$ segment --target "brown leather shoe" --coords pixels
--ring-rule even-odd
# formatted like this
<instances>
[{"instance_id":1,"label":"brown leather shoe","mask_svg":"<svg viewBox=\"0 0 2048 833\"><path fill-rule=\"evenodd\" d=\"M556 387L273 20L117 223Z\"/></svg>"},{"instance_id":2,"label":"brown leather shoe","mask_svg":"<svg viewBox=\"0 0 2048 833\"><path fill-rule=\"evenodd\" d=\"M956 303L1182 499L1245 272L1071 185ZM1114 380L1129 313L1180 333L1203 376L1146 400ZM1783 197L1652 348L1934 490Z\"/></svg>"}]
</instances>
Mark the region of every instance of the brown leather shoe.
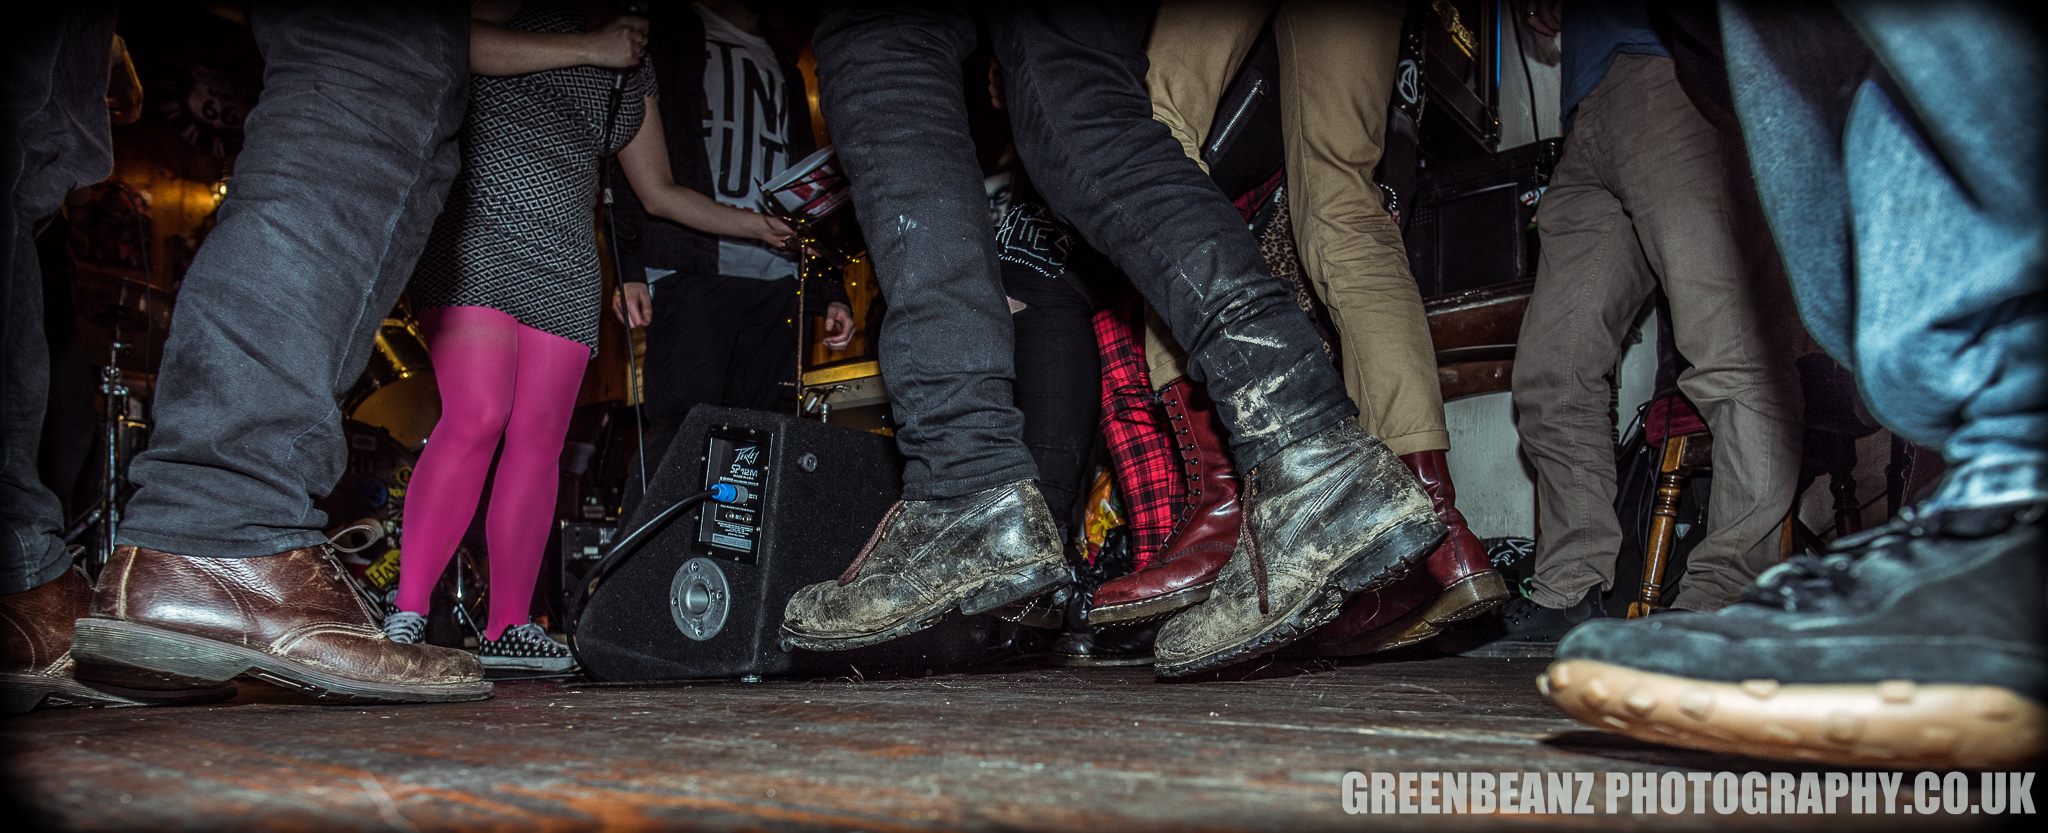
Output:
<instances>
[{"instance_id":1,"label":"brown leather shoe","mask_svg":"<svg viewBox=\"0 0 2048 833\"><path fill-rule=\"evenodd\" d=\"M1205 600L1216 578L1236 545L1241 511L1238 476L1227 450L1227 436L1204 389L1183 377L1160 391L1175 436L1185 478L1189 481L1189 504L1158 558L1146 568L1103 584L1096 589L1088 618L1089 624L1132 623L1164 617Z\"/></svg>"},{"instance_id":2,"label":"brown leather shoe","mask_svg":"<svg viewBox=\"0 0 2048 833\"><path fill-rule=\"evenodd\" d=\"M1470 530L1458 508L1444 450L1402 455L1401 460L1415 474L1437 515L1449 531L1443 543L1423 562L1423 568L1377 592L1363 593L1353 598L1336 620L1316 633L1316 649L1325 656L1350 656L1367 654L1415 644L1435 636L1451 623L1477 616L1504 602L1509 594L1502 576L1493 569L1483 544Z\"/></svg>"},{"instance_id":3,"label":"brown leather shoe","mask_svg":"<svg viewBox=\"0 0 2048 833\"><path fill-rule=\"evenodd\" d=\"M93 591L84 574L72 568L41 587L0 597L0 632L6 636L0 647L0 712L23 713L39 707L92 706L133 706L212 702L232 697L235 691L230 687L152 691L115 686L89 685L73 678L74 662L71 653L74 621L88 612Z\"/></svg>"},{"instance_id":4,"label":"brown leather shoe","mask_svg":"<svg viewBox=\"0 0 2048 833\"><path fill-rule=\"evenodd\" d=\"M437 646L400 644L389 641L333 556L322 545L256 558L198 558L133 547L120 547L102 574L90 617L78 620L73 648L80 678L151 687L210 685L245 675L310 693L317 699L378 702L435 702L485 699L493 691L476 656Z\"/></svg>"}]
</instances>

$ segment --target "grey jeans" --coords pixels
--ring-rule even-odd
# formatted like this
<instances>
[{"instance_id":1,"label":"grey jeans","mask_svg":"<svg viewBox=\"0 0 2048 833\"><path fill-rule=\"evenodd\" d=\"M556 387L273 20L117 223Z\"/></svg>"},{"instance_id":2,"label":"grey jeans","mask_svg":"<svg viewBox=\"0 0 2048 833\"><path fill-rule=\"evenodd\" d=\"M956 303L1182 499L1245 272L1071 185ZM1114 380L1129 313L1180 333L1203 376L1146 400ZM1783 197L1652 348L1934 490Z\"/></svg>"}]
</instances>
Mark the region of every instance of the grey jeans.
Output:
<instances>
[{"instance_id":1,"label":"grey jeans","mask_svg":"<svg viewBox=\"0 0 2048 833\"><path fill-rule=\"evenodd\" d=\"M247 119L245 144L217 224L198 253L182 285L155 391L156 432L130 469L138 490L128 507L119 542L195 556L248 557L322 543L325 518L312 504L343 475L347 452L337 400L363 371L377 328L407 283L458 166L456 139L466 100L468 20L453 4L372 2L361 5L254 3L250 22L265 61L265 89Z\"/></svg>"},{"instance_id":2,"label":"grey jeans","mask_svg":"<svg viewBox=\"0 0 2048 833\"><path fill-rule=\"evenodd\" d=\"M1660 286L1669 301L1675 344L1692 366L1677 381L1713 432L1713 477L1706 536L1692 549L1673 607L1711 611L1732 602L1757 575L1779 560L1779 525L1789 510L1799 471L1801 407L1794 365L1797 323L1789 317L1780 269L1742 163L1740 139L1708 123L1680 88L1670 58L1623 54L1582 104L1538 216L1542 251L1535 288L1522 325L1512 383L1518 432L1537 480L1538 538L1532 599L1548 607L1569 607L1595 586L1611 586L1623 534L1614 508L1616 483L1608 377L1635 316Z\"/></svg>"},{"instance_id":3,"label":"grey jeans","mask_svg":"<svg viewBox=\"0 0 2048 833\"><path fill-rule=\"evenodd\" d=\"M0 86L0 184L6 196L4 236L0 236L0 266L7 270L0 296L0 435L0 594L31 590L57 577L70 565L61 540L62 512L58 498L41 481L36 463L50 384L50 358L44 331L44 283L34 239L38 226L54 215L69 192L107 177L112 167L106 92L114 20L111 4L85 2L29 9L23 18L12 22L0 56L5 75Z\"/></svg>"}]
</instances>

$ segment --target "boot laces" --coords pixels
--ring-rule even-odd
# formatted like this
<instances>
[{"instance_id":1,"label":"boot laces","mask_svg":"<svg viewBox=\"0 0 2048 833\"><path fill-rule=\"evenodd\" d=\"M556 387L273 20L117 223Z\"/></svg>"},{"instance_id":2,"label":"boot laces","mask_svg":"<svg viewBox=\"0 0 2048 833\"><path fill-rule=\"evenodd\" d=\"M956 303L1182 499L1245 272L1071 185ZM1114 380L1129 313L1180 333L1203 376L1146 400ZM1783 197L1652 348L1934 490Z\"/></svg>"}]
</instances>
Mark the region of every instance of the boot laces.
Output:
<instances>
[{"instance_id":1,"label":"boot laces","mask_svg":"<svg viewBox=\"0 0 2048 833\"><path fill-rule=\"evenodd\" d=\"M1522 622L1544 609L1533 600L1524 596L1516 596L1505 605L1502 611L1502 616L1504 623L1511 627L1519 626Z\"/></svg>"},{"instance_id":2,"label":"boot laces","mask_svg":"<svg viewBox=\"0 0 2048 833\"><path fill-rule=\"evenodd\" d=\"M855 558L836 580L837 584L843 586L854 581L880 542L889 526L904 509L904 503L900 501L894 503L877 524L870 537Z\"/></svg>"},{"instance_id":3,"label":"boot laces","mask_svg":"<svg viewBox=\"0 0 2048 833\"><path fill-rule=\"evenodd\" d=\"M1254 515L1251 509L1251 502L1259 495L1259 470L1255 466L1248 474L1246 488L1247 505L1242 515L1242 528L1247 544L1250 563L1257 593L1258 610L1262 617L1269 614L1269 600L1267 566L1260 549L1257 526L1253 521Z\"/></svg>"},{"instance_id":4,"label":"boot laces","mask_svg":"<svg viewBox=\"0 0 2048 833\"><path fill-rule=\"evenodd\" d=\"M1823 609L1853 593L1859 582L1858 566L1868 560L1883 558L1909 560L1913 557L1913 548L1906 545L1910 540L1926 536L1930 531L1916 507L1907 507L1894 519L1881 526L1842 537L1821 554L1802 553L1764 572L1753 585L1744 591L1742 601L1795 612Z\"/></svg>"}]
</instances>

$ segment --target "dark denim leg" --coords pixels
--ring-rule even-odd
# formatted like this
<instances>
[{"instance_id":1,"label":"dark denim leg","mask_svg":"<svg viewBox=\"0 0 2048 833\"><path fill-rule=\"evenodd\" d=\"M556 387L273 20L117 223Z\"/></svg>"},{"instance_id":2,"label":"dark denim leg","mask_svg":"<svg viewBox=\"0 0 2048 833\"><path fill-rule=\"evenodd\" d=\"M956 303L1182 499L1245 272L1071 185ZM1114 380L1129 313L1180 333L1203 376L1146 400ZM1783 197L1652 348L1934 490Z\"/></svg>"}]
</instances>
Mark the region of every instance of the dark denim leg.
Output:
<instances>
[{"instance_id":1,"label":"dark denim leg","mask_svg":"<svg viewBox=\"0 0 2048 833\"><path fill-rule=\"evenodd\" d=\"M0 288L0 347L5 352L0 364L0 430L0 523L4 523L4 537L0 537L0 595L36 588L59 575L68 563L61 538L62 512L59 499L42 483L37 464L41 432L49 386L49 354L43 334L42 285L30 218L11 210L6 221L7 286Z\"/></svg>"},{"instance_id":2,"label":"dark denim leg","mask_svg":"<svg viewBox=\"0 0 2048 833\"><path fill-rule=\"evenodd\" d=\"M1294 305L1290 289L1270 275L1254 240L1233 208L1153 114L1144 83L1142 41L1148 17L1144 7L1118 3L1003 4L989 10L989 30L1006 79L1006 100L1021 159L1049 205L1118 266L1161 314L1178 342L1190 349L1190 376L1206 385L1228 430L1238 466L1249 469L1289 444L1357 414L1306 316Z\"/></svg>"},{"instance_id":3,"label":"dark denim leg","mask_svg":"<svg viewBox=\"0 0 2048 833\"><path fill-rule=\"evenodd\" d=\"M1082 514L1078 511L1092 471L1088 468L1100 413L1101 364L1092 321L1093 305L1074 283L1080 278L1073 271L1051 279L1033 270L1006 265L1002 271L1006 294L1025 305L1014 316L1016 367L1015 402L1024 416L1024 438L1038 469L1040 490L1059 525L1063 541L1070 540Z\"/></svg>"},{"instance_id":4,"label":"dark denim leg","mask_svg":"<svg viewBox=\"0 0 2048 833\"><path fill-rule=\"evenodd\" d=\"M50 357L44 331L44 282L34 237L37 223L55 214L67 192L105 177L111 168L105 93L113 17L101 3L30 10L0 46L5 76L0 81L0 183L6 200L4 237L0 237L0 267L7 271L0 293L0 441L0 595L34 589L59 576L69 565L61 538L61 501L42 482L37 463L50 379Z\"/></svg>"},{"instance_id":5,"label":"dark denim leg","mask_svg":"<svg viewBox=\"0 0 2048 833\"><path fill-rule=\"evenodd\" d=\"M1856 372L1866 400L1884 424L1916 443L1940 449L1955 468L1936 501L1974 506L2040 498L2048 482L2048 359L2039 346L2048 335L2048 305L2043 299L2044 227L2041 193L2043 62L2038 34L2014 10L1987 4L1860 4L1851 9L1856 24L1806 6L1790 12L1762 4L1730 4L1723 18L1732 79L1761 193L1805 319L1822 345Z\"/></svg>"},{"instance_id":6,"label":"dark denim leg","mask_svg":"<svg viewBox=\"0 0 2048 833\"><path fill-rule=\"evenodd\" d=\"M825 14L816 36L823 113L832 129L839 158L854 187L854 200L888 311L879 340L879 358L899 430L895 436L905 458L904 497L916 500L949 498L1037 475L1022 438L1022 417L1012 403L1013 367L1012 327L996 267L993 232L967 126L960 66L975 42L975 23L968 13L945 4L875 3L843 5Z\"/></svg>"},{"instance_id":7,"label":"dark denim leg","mask_svg":"<svg viewBox=\"0 0 2048 833\"><path fill-rule=\"evenodd\" d=\"M186 275L158 378L153 442L131 467L137 486L120 542L196 556L259 556L322 542L325 517L312 506L341 476L347 458L337 399L362 371L378 324L404 288L458 165L456 138L465 102L468 22L459 9L439 4L257 4L252 9L252 28L266 60L265 90L246 121L247 140L219 221Z\"/></svg>"}]
</instances>

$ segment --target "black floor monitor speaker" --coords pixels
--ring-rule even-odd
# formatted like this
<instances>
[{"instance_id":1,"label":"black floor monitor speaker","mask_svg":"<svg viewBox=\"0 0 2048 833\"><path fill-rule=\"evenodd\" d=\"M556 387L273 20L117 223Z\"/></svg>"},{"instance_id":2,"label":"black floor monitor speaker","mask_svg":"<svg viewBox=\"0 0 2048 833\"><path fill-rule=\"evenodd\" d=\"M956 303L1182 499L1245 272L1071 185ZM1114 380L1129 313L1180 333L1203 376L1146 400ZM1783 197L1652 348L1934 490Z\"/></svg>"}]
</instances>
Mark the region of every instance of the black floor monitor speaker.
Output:
<instances>
[{"instance_id":1,"label":"black floor monitor speaker","mask_svg":"<svg viewBox=\"0 0 2048 833\"><path fill-rule=\"evenodd\" d=\"M779 629L786 600L800 587L836 577L847 566L900 493L901 462L891 438L780 414L701 406L688 415L638 507L620 528L632 531L680 500L721 483L739 487L742 497L734 503L706 503L678 515L594 578L570 633L572 646L586 673L601 681L646 681L761 677L792 673L840 673L848 669L886 669L892 661L951 666L984 653L997 622L956 622L882 646L839 654L789 654L779 647Z\"/></svg>"},{"instance_id":2,"label":"black floor monitor speaker","mask_svg":"<svg viewBox=\"0 0 2048 833\"><path fill-rule=\"evenodd\" d=\"M604 680L654 680L771 675L790 670L790 656L776 644L785 600L799 587L838 575L900 494L900 464L892 439L780 414L700 406L689 413L640 503L621 529L636 529L664 508L720 482L743 488L746 497L734 504L707 503L677 516L599 579L576 620L572 643L585 672Z\"/></svg>"}]
</instances>

